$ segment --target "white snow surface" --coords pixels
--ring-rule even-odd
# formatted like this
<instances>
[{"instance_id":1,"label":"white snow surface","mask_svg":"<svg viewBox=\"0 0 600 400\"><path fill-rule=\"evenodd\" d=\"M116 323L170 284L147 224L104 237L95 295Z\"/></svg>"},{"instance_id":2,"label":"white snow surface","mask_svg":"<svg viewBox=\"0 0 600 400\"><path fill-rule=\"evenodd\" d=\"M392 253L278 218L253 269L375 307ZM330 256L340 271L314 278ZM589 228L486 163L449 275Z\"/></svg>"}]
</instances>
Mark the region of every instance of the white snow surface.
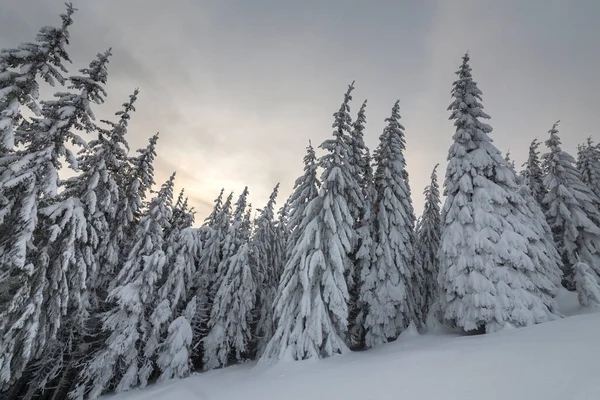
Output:
<instances>
[{"instance_id":1,"label":"white snow surface","mask_svg":"<svg viewBox=\"0 0 600 400\"><path fill-rule=\"evenodd\" d=\"M350 400L404 399L487 400L591 400L600 399L600 380L598 376L600 317L599 309L582 310L577 303L577 295L563 290L558 297L562 312L570 317L542 324L484 335L464 336L448 332L422 335L407 331L398 340L364 352L357 352L316 361L300 361L257 366L254 362L194 375L186 379L166 382L114 396L104 396L105 400L301 400L307 399Z\"/></svg>"}]
</instances>

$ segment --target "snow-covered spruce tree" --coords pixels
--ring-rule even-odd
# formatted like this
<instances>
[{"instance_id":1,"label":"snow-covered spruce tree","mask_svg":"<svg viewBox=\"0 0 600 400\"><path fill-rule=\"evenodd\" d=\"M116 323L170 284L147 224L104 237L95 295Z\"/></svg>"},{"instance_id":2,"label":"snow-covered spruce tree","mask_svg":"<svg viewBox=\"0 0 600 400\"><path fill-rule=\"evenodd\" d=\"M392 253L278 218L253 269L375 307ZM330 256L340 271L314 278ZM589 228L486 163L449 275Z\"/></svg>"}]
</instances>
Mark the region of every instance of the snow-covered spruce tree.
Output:
<instances>
[{"instance_id":1,"label":"snow-covered spruce tree","mask_svg":"<svg viewBox=\"0 0 600 400\"><path fill-rule=\"evenodd\" d=\"M194 279L195 285L198 291L197 296L202 297L205 292L207 293L207 305L198 304L196 308L197 315L194 319L194 323L193 327L195 336L194 343L196 346L207 333L209 329L207 326L210 316L212 307L221 279L224 274L218 269L223 259L223 249L225 238L230 228L231 220L231 205L234 193L230 193L222 204L223 189L219 196L215 201L215 206L210 215L206 218L205 223L199 230L199 238L202 242L202 246L199 250L197 272Z\"/></svg>"},{"instance_id":2,"label":"snow-covered spruce tree","mask_svg":"<svg viewBox=\"0 0 600 400\"><path fill-rule=\"evenodd\" d=\"M278 210L278 218L275 225L276 233L276 239L273 248L273 258L275 267L279 276L278 280L280 279L286 260L286 252L289 235L288 225L289 211L289 205L287 202ZM277 281L276 287L279 285Z\"/></svg>"},{"instance_id":3,"label":"snow-covered spruce tree","mask_svg":"<svg viewBox=\"0 0 600 400\"><path fill-rule=\"evenodd\" d=\"M588 137L586 142L578 147L578 152L577 167L581 175L582 180L590 189L595 195L597 199L600 199L600 144L594 144L590 137Z\"/></svg>"},{"instance_id":4,"label":"snow-covered spruce tree","mask_svg":"<svg viewBox=\"0 0 600 400\"><path fill-rule=\"evenodd\" d=\"M582 180L573 157L561 149L561 143L558 133L558 121L549 132L550 136L546 142L549 152L542 156L546 175L544 179L544 184L548 191L544 199L546 207L546 218L552 230L557 249L562 259L563 265L563 285L570 290L575 290L574 277L574 266L578 261L578 257L600 276L600 212L597 207L598 202L596 196Z\"/></svg>"},{"instance_id":5,"label":"snow-covered spruce tree","mask_svg":"<svg viewBox=\"0 0 600 400\"><path fill-rule=\"evenodd\" d=\"M531 248L531 258L545 260L538 265L538 276L536 283L542 301L551 309L553 313L558 314L555 303L552 299L556 297L557 291L561 284L562 274L562 263L561 258L556 249L551 229L548 224L541 204L535 199L529 186L529 183L523 174L517 174L516 167L510 158L508 152L505 157L506 164L514 175L518 190L524 201L526 210L533 218L529 224L535 231L539 233L539 245Z\"/></svg>"},{"instance_id":6,"label":"snow-covered spruce tree","mask_svg":"<svg viewBox=\"0 0 600 400\"><path fill-rule=\"evenodd\" d=\"M521 173L521 177L523 178L535 200L539 203L543 210L544 206L543 200L547 192L543 182L544 177L544 173L541 165L539 148L540 142L536 139L534 139L529 148L528 159L523 165L524 169Z\"/></svg>"},{"instance_id":7,"label":"snow-covered spruce tree","mask_svg":"<svg viewBox=\"0 0 600 400\"><path fill-rule=\"evenodd\" d=\"M223 270L224 260L237 250L237 244L231 244L232 235L228 235L232 229L233 219L235 215L232 216L232 205L233 193L230 193L223 205L221 210L217 215L211 237L207 240L202 252L200 259L200 267L203 271L207 271L212 274L210 295L211 299L215 296L225 272ZM239 229L241 222L238 221L238 225L235 229Z\"/></svg>"},{"instance_id":8,"label":"snow-covered spruce tree","mask_svg":"<svg viewBox=\"0 0 600 400\"><path fill-rule=\"evenodd\" d=\"M158 356L157 363L161 373L158 379L159 381L175 378L183 378L189 374L191 365L191 348L193 337L193 331L189 321L193 319L196 312L194 308L196 304L196 299L194 296L188 304L182 315L174 319L170 324L168 328L168 335L164 342L161 344Z\"/></svg>"},{"instance_id":9,"label":"snow-covered spruce tree","mask_svg":"<svg viewBox=\"0 0 600 400\"><path fill-rule=\"evenodd\" d=\"M129 146L125 138L130 120L139 91L135 88L128 101L122 104L122 109L114 114L119 118L117 122L102 120L108 128L98 128L98 139L89 143L89 150L80 157L80 167L87 182L87 187L83 186L83 197L89 200L87 210L90 214L91 220L102 219L92 224L98 232L98 249L95 253L99 267L93 280L95 284L94 288L100 301L106 298L106 289L118 271L119 264L123 259L123 244L126 239L126 234L131 228L131 204L130 193L126 193L127 187L125 182L137 178L131 169L127 153ZM74 178L75 182L81 181ZM96 186L92 185L97 180ZM103 229L101 233L99 226Z\"/></svg>"},{"instance_id":10,"label":"snow-covered spruce tree","mask_svg":"<svg viewBox=\"0 0 600 400\"><path fill-rule=\"evenodd\" d=\"M254 272L250 266L249 234L251 230L246 201L249 189L245 188L237 201L232 223L225 239L224 257L219 268L224 274L213 302L209 324L210 331L204 340L204 370L226 366L230 360L242 360L246 355L251 338L252 311L255 303L256 287Z\"/></svg>"},{"instance_id":11,"label":"snow-covered spruce tree","mask_svg":"<svg viewBox=\"0 0 600 400\"><path fill-rule=\"evenodd\" d=\"M323 171L321 177L322 186L317 197L309 199L311 190L300 190L301 187L313 189L317 184L311 165L307 163L303 184L296 186L290 206L290 223L295 223L300 216L296 214L300 203L304 208L301 224L293 228L292 235L294 242L279 285L274 312L277 327L273 337L267 346L261 358L262 362L273 359L289 359L298 360L314 358L323 358L348 351L345 341L347 331L348 303L349 298L345 275L350 269L350 253L355 242L354 223L346 202L347 182L342 165L346 160L344 139L340 132L347 131L349 125L348 106L352 84L345 95L340 111L334 114L334 139L327 140L320 146L327 152L318 162Z\"/></svg>"},{"instance_id":12,"label":"snow-covered spruce tree","mask_svg":"<svg viewBox=\"0 0 600 400\"><path fill-rule=\"evenodd\" d=\"M278 241L274 210L279 188L278 183L272 192L266 205L260 212L254 223L255 231L250 240L250 254L251 268L255 276L256 288L256 300L255 309L253 313L254 323L253 341L254 341L252 352L259 356L272 336L274 329L272 308L279 282L281 270L276 263L275 247Z\"/></svg>"},{"instance_id":13,"label":"snow-covered spruce tree","mask_svg":"<svg viewBox=\"0 0 600 400\"><path fill-rule=\"evenodd\" d=\"M89 351L90 334L94 333L95 328L89 324L90 318L96 311L96 273L101 263L98 256L102 251L98 244L108 236L108 214L112 206L111 197L105 193L113 188L106 168L105 157L100 156L102 149L97 147L97 141L92 141L81 153L77 163L82 174L61 183L65 188L57 198L45 202L51 205L40 209L40 222L38 230L42 232L52 232L52 235L40 235L37 247L39 252L38 259L48 263L44 268L48 270L47 275L63 285L50 285L46 308L48 315L62 315L48 337L43 350L29 366L23 379L28 390L23 394L23 398L30 398L38 392L49 392L58 397L63 396L69 391L76 364L80 363ZM74 82L78 81L83 85L94 86L90 81L106 82L106 64L110 51L99 55L88 70L81 71L88 76L70 78ZM88 132L97 127L89 121L83 126Z\"/></svg>"},{"instance_id":14,"label":"snow-covered spruce tree","mask_svg":"<svg viewBox=\"0 0 600 400\"><path fill-rule=\"evenodd\" d=\"M195 211L194 207L190 207L189 203L189 199L190 198L186 197L182 205L181 209L176 209L180 215L177 221L178 225L180 229L184 229L190 227L194 224L195 220L195 215L196 211Z\"/></svg>"},{"instance_id":15,"label":"snow-covered spruce tree","mask_svg":"<svg viewBox=\"0 0 600 400\"><path fill-rule=\"evenodd\" d=\"M62 230L56 239L52 239L41 248L50 254L57 252L54 256L50 255L55 271L61 271L70 261L73 265L69 268L66 281L79 287L87 287L86 294L83 298L78 291L70 290L72 304L82 304L79 310L73 310L64 317L59 330L48 343L39 360L31 364L32 375L26 378L28 382L28 390L24 398L32 396L37 391L43 390L55 377L60 376L57 382L52 383L52 391L57 395L64 395L69 391L75 363L79 363L89 353L89 335L100 329L95 322L100 300L104 300L106 279L100 283L99 277L115 277L108 271L110 255L107 245L110 239L110 224L114 222L114 214L119 196L115 173L119 168L114 166L116 158L126 159L126 153L120 147L119 135L104 136L105 132L99 129L99 138L90 142L81 152L78 163L81 174L67 180L57 203L47 208L52 227L43 230ZM58 301L59 297L53 296L50 303ZM87 316L94 316L90 321ZM118 257L113 263L117 263Z\"/></svg>"},{"instance_id":16,"label":"snow-covered spruce tree","mask_svg":"<svg viewBox=\"0 0 600 400\"><path fill-rule=\"evenodd\" d=\"M437 301L439 294L437 279L439 273L438 254L441 233L440 196L437 174L438 163L434 168L430 179L430 183L424 190L425 201L423 214L419 222L417 232L417 243L416 250L423 269L423 288L422 286L423 299L421 315L426 319L429 313L431 306Z\"/></svg>"},{"instance_id":17,"label":"snow-covered spruce tree","mask_svg":"<svg viewBox=\"0 0 600 400\"><path fill-rule=\"evenodd\" d=\"M159 302L163 301L172 296L171 303L179 308L173 313L183 310L183 306L177 303L181 300L187 301L192 297L190 294L193 286L196 273L196 265L201 244L198 237L197 229L192 228L194 220L194 210L188 206L188 201L182 189L176 202L172 207L171 217L168 226L163 233L165 240L165 251L170 267L166 272L159 291Z\"/></svg>"},{"instance_id":18,"label":"snow-covered spruce tree","mask_svg":"<svg viewBox=\"0 0 600 400\"><path fill-rule=\"evenodd\" d=\"M365 345L370 348L394 338L416 318L416 299L412 295L411 269L414 257L414 227L415 219L410 197L403 153L405 146L403 127L400 123L399 100L394 104L390 118L385 119L387 124L380 137L380 142L375 154L376 168L374 183L377 195L374 212L375 240L376 245L372 264L361 271L360 301L366 307L364 324L365 334Z\"/></svg>"},{"instance_id":19,"label":"snow-covered spruce tree","mask_svg":"<svg viewBox=\"0 0 600 400\"><path fill-rule=\"evenodd\" d=\"M213 227L217 224L217 217L221 211L223 207L223 197L225 189L223 187L214 202L214 206L210 214L205 218L204 222L204 226Z\"/></svg>"},{"instance_id":20,"label":"snow-covered spruce tree","mask_svg":"<svg viewBox=\"0 0 600 400\"><path fill-rule=\"evenodd\" d=\"M46 273L46 286L43 290L40 320L40 327L37 337L44 344L32 358L19 381L12 388L12 392L18 392L20 386L27 389L20 394L25 398L32 398L37 394L47 390L47 386L56 378L64 375L70 371L72 363L83 355L82 342L86 331L85 323L91 311L88 301L87 275L93 268L91 259L92 250L88 243L87 224L84 208L79 199L74 197L66 197L49 206L44 207L40 212L42 218L40 231L48 233L40 237L38 261L35 266ZM51 391L62 391L69 383L61 380L53 384Z\"/></svg>"},{"instance_id":21,"label":"snow-covered spruce tree","mask_svg":"<svg viewBox=\"0 0 600 400\"><path fill-rule=\"evenodd\" d=\"M445 183L446 202L444 206L439 256L440 270L438 281L441 291L440 305L445 321L466 331L483 330L490 333L510 326L524 326L547 321L556 318L555 303L545 292L553 292L553 282L543 275L554 260L546 255L547 245L544 241L545 233L521 196L514 171L505 161L488 135L493 129L480 120L490 118L483 110L480 91L472 77L468 54L463 57L452 92L453 101L449 107L456 130L449 152Z\"/></svg>"},{"instance_id":22,"label":"snow-covered spruce tree","mask_svg":"<svg viewBox=\"0 0 600 400\"><path fill-rule=\"evenodd\" d=\"M192 338L192 325L196 316L196 309L198 305L206 307L208 291L195 289L196 266L199 242L197 229L190 227L194 217L187 210L186 201L182 200L179 205L174 207L174 214L177 210L181 215L178 220L172 218L171 227L171 238L167 239L166 248L169 268L164 273L164 282L158 291L155 302L156 306L150 317L154 339L162 341L155 350L158 354L158 364L161 371L161 379L167 379L175 377L181 378L188 374L189 370ZM151 350L148 345L145 350ZM183 359L184 355L188 358Z\"/></svg>"},{"instance_id":23,"label":"snow-covered spruce tree","mask_svg":"<svg viewBox=\"0 0 600 400\"><path fill-rule=\"evenodd\" d=\"M185 308L187 303L194 297L198 296L197 301L202 300L201 305L205 306L206 299L207 295L206 291L198 293L194 291L195 287L196 265L198 252L197 247L200 244L197 237L197 229L187 226L177 232L170 247L169 268L165 273L165 281L158 291L157 305L152 317L155 322L155 327L161 329L160 325L166 322L169 322ZM167 315L166 320L159 314Z\"/></svg>"},{"instance_id":24,"label":"snow-covered spruce tree","mask_svg":"<svg viewBox=\"0 0 600 400\"><path fill-rule=\"evenodd\" d=\"M157 155L156 150L159 134L157 133L150 138L147 146L136 151L138 155L134 157L129 157L120 180L120 193L122 193L116 215L115 220L120 222L114 231L113 236L119 239L121 255L121 260L126 259L132 244L133 238L144 209L147 195L151 190L155 183L154 178L154 161Z\"/></svg>"},{"instance_id":25,"label":"snow-covered spruce tree","mask_svg":"<svg viewBox=\"0 0 600 400\"><path fill-rule=\"evenodd\" d=\"M169 351L169 346L161 345L171 334L171 339L179 337L178 329L188 329L185 324L179 323L174 326L170 327L170 323L179 316L194 293L194 278L196 274L196 266L199 242L196 229L190 228L194 220L193 208L189 211L187 201L182 190L175 204L168 204L170 218L163 230L164 245L163 249L166 259L166 267L161 277L155 283L159 288L153 300L154 306L150 316L150 332L145 341L144 357L152 359L160 351ZM189 304L190 311L196 311L196 301L200 300L205 307L207 292L199 292L199 298L194 297ZM193 315L187 318L188 324L193 323Z\"/></svg>"},{"instance_id":26,"label":"snow-covered spruce tree","mask_svg":"<svg viewBox=\"0 0 600 400\"><path fill-rule=\"evenodd\" d=\"M127 160L127 144L124 138L129 118L129 113L133 108L133 103L136 98L134 94L128 103L123 104L125 110L115 113L121 117L119 123L102 121L113 129L96 128L99 137L92 141L81 151L77 161L81 174L68 179L64 184L65 188L62 194L66 199L70 197L80 199L87 222L87 243L90 254L86 256L89 264L89 275L87 279L90 291L90 304L97 310L102 309L100 304L106 297L107 293L106 289L111 280L116 275L115 271L120 260L120 242L116 241L112 234L122 222L115 219L122 194L120 190L121 171L125 167Z\"/></svg>"},{"instance_id":27,"label":"snow-covered spruce tree","mask_svg":"<svg viewBox=\"0 0 600 400\"><path fill-rule=\"evenodd\" d=\"M244 218L241 226L240 227L240 236L246 238L248 242L251 237L253 236L254 232L254 227L252 221L256 219L256 215L252 214L254 210L250 202L246 207L246 213L244 214Z\"/></svg>"},{"instance_id":28,"label":"snow-covered spruce tree","mask_svg":"<svg viewBox=\"0 0 600 400\"><path fill-rule=\"evenodd\" d=\"M519 188L519 192L525 202L525 206L532 219L529 224L535 231L539 233L539 242L538 246L530 248L532 259L539 259L536 283L542 302L547 305L554 314L559 314L556 303L552 300L557 294L557 289L561 286L562 272L562 262L555 245L551 229L547 222L542 206L534 197L527 181L522 176L518 176L515 168L510 164L510 168L516 177L515 181Z\"/></svg>"},{"instance_id":29,"label":"snow-covered spruce tree","mask_svg":"<svg viewBox=\"0 0 600 400\"><path fill-rule=\"evenodd\" d=\"M0 49L0 176L2 180L10 179L11 173L9 165L14 163L15 130L25 122L21 115L20 105L27 105L38 117L42 114L37 102L39 91L38 76L54 87L56 81L64 85L65 79L60 72L67 72L63 62L70 60L65 48L68 43L69 33L68 29L73 24L72 17L75 10L71 4L67 4L67 12L61 16L62 22L61 28L43 27L36 36L36 43L25 43L14 49ZM11 261L17 250L21 265L25 245L22 237L16 251L14 240L20 237L11 220L11 213L16 206L17 210L21 206L17 203L19 188L2 184L0 188L0 266L0 275L6 274L7 278L0 277L0 302L7 301L2 294L10 291L16 280L10 279ZM22 139L21 143L26 146ZM4 261L5 256L8 260Z\"/></svg>"},{"instance_id":30,"label":"snow-covered spruce tree","mask_svg":"<svg viewBox=\"0 0 600 400\"><path fill-rule=\"evenodd\" d=\"M184 215L187 208L187 199L185 195L185 188L182 188L178 195L177 199L173 205L173 210L171 218L171 227L173 230L173 226L179 226L178 222Z\"/></svg>"},{"instance_id":31,"label":"snow-covered spruce tree","mask_svg":"<svg viewBox=\"0 0 600 400\"><path fill-rule=\"evenodd\" d=\"M204 220L198 231L200 241L204 242L211 236L211 231L215 225L217 220L217 216L220 212L223 206L223 198L225 190L226 189L222 188L219 193L218 197L213 201L214 205L213 208L208 216Z\"/></svg>"},{"instance_id":32,"label":"snow-covered spruce tree","mask_svg":"<svg viewBox=\"0 0 600 400\"><path fill-rule=\"evenodd\" d=\"M318 166L314 148L310 142L306 149L306 154L303 159L304 165L304 171L303 175L296 179L292 193L287 201L288 207L288 211L287 229L289 234L286 249L286 260L290 257L296 244L301 236L302 232L300 227L304 218L305 212L308 205L312 200L318 196L321 185L317 175Z\"/></svg>"},{"instance_id":33,"label":"snow-covered spruce tree","mask_svg":"<svg viewBox=\"0 0 600 400\"><path fill-rule=\"evenodd\" d=\"M53 87L57 80L61 85L66 81L60 72L67 72L63 62L70 60L65 48L69 41L69 29L73 22L72 16L75 11L71 3L66 3L66 13L60 15L62 23L60 28L46 26L41 29L36 37L36 42L23 44L14 49L6 49L0 50L0 157L12 151L15 143L15 131L22 120L20 106L27 105L38 117L42 114L37 102L39 95L39 85L36 78L40 77Z\"/></svg>"},{"instance_id":34,"label":"snow-covered spruce tree","mask_svg":"<svg viewBox=\"0 0 600 400\"><path fill-rule=\"evenodd\" d=\"M166 240L174 243L179 232L184 229L193 225L195 217L194 216L194 210L189 208L188 199L185 195L185 189L182 189L179 194L177 199L174 205L172 205L172 216L169 224L170 228L165 233Z\"/></svg>"},{"instance_id":35,"label":"snow-covered spruce tree","mask_svg":"<svg viewBox=\"0 0 600 400\"><path fill-rule=\"evenodd\" d=\"M504 158L505 162L512 170L516 172L516 165L514 161L511 156L510 150L508 150L505 154Z\"/></svg>"},{"instance_id":36,"label":"snow-covered spruce tree","mask_svg":"<svg viewBox=\"0 0 600 400\"><path fill-rule=\"evenodd\" d=\"M365 159L365 167L363 173L361 185L363 189L364 203L360 222L357 228L357 234L359 238L359 244L355 259L355 288L358 298L352 301L353 293L350 293L351 297L349 317L349 334L348 341L352 348L364 348L365 344L364 340L365 336L364 323L367 310L367 306L360 298L360 289L362 285L362 271L369 271L373 262L375 247L375 230L374 222L375 204L377 197L375 186L370 153L367 148Z\"/></svg>"},{"instance_id":37,"label":"snow-covered spruce tree","mask_svg":"<svg viewBox=\"0 0 600 400\"><path fill-rule=\"evenodd\" d=\"M350 297L349 304L349 316L348 323L351 331L348 337L348 345L352 348L361 347L360 333L354 332L362 323L356 320L359 313L359 298L360 272L365 263L371 263L371 254L368 250L372 243L372 233L370 215L371 217L372 206L365 197L368 183L364 181L370 167L368 150L364 142L364 132L366 120L366 110L367 100L365 100L360 108L349 135L347 136L348 148L348 163L351 169L354 182L350 182L348 196L349 206L354 222L357 240L355 247L351 254L352 267L352 277L348 281L348 288ZM364 218L368 220L363 222Z\"/></svg>"},{"instance_id":38,"label":"snow-covered spruce tree","mask_svg":"<svg viewBox=\"0 0 600 400\"><path fill-rule=\"evenodd\" d=\"M194 208L189 206L189 199L186 195L181 203L177 202L174 208L173 213L174 213L173 224L177 226L180 229L184 229L188 227L192 226L195 221L195 212ZM185 192L182 190L182 194Z\"/></svg>"},{"instance_id":39,"label":"snow-covered spruce tree","mask_svg":"<svg viewBox=\"0 0 600 400\"><path fill-rule=\"evenodd\" d=\"M367 101L365 100L357 113L357 117L350 129L346 128L352 121L341 112L344 110L340 110L341 118L347 118L345 121L341 120L337 127L337 134L341 136L346 142L346 163L350 169L352 179L348 183L348 205L356 225L359 223L365 206L365 202L363 190L364 184L364 180L367 166L367 148L364 142L364 132L366 121L366 109ZM346 106L346 114L349 110L349 106Z\"/></svg>"},{"instance_id":40,"label":"snow-covered spruce tree","mask_svg":"<svg viewBox=\"0 0 600 400\"><path fill-rule=\"evenodd\" d=\"M168 219L163 225L162 233L163 241L163 252L165 260L165 267L154 282L155 291L150 299L152 305L148 307L150 309L149 328L144 338L143 354L145 364L141 371L142 376L147 372L146 378L141 378L142 381L147 380L153 373L155 359L160 343L166 336L169 323L177 311L175 307L171 308L171 303L167 297L171 290L177 290L172 284L177 284L178 277L176 272L171 282L167 282L174 265L174 257L177 247L181 247L177 241L179 234L184 227L183 217L179 220L173 217L176 207L180 207L178 211L183 214L184 203L182 191L179 197L177 205L173 203L173 185L175 174L174 172L167 184L171 191L166 197L164 215L168 215ZM184 268L195 261L186 261ZM187 253L193 256L195 248ZM196 242L194 233L192 241ZM192 215L190 223L194 220ZM192 271L188 276L194 273Z\"/></svg>"},{"instance_id":41,"label":"snow-covered spruce tree","mask_svg":"<svg viewBox=\"0 0 600 400\"><path fill-rule=\"evenodd\" d=\"M356 121L353 123L349 114L350 110L349 101L353 100L350 94L354 87L354 81L347 92L348 100L342 104L339 111L335 114L334 129L334 136L339 143L339 156L343 160L340 165L340 171L345 181L345 191L344 196L351 216L353 220L353 227L354 232L350 250L348 254L350 260L349 267L345 273L349 297L348 304L349 308L348 323L353 324L357 314L358 292L358 284L357 280L360 274L355 268L358 261L356 257L363 240L368 241L368 237L362 238L358 236L358 228L366 208L362 182L365 171L365 163L366 147L364 143L364 132L366 120L366 99L362 104L357 115ZM348 335L347 342L353 348L356 344L352 342L352 336ZM369 232L363 229L361 233L366 234ZM364 252L360 254L365 256Z\"/></svg>"},{"instance_id":42,"label":"snow-covered spruce tree","mask_svg":"<svg viewBox=\"0 0 600 400\"><path fill-rule=\"evenodd\" d=\"M169 206L172 202L174 178L174 173L150 202L137 227L134 243L127 260L115 280L115 287L109 295L109 300L115 305L103 318L104 324L103 329L109 334L104 345L82 369L76 389L69 394L73 398L80 399L85 397L94 399L110 389L120 392L128 390L138 385L145 386L149 377L154 371L154 343L147 344L147 340L151 337L151 314L154 310L157 289L157 282L161 279L166 261L163 232L168 226L171 211Z\"/></svg>"},{"instance_id":43,"label":"snow-covered spruce tree","mask_svg":"<svg viewBox=\"0 0 600 400\"><path fill-rule=\"evenodd\" d=\"M279 257L281 264L281 273L283 274L284 268L292 254L295 246L302 233L301 226L307 205L319 194L320 182L317 176L317 171L318 167L314 149L309 141L304 158L304 173L295 182L293 191L280 212L280 216L277 229L281 255ZM276 295L273 305L278 303L277 297L281 295L279 282ZM273 315L273 317L274 328L278 326Z\"/></svg>"},{"instance_id":44,"label":"snow-covered spruce tree","mask_svg":"<svg viewBox=\"0 0 600 400\"><path fill-rule=\"evenodd\" d=\"M148 194L155 183L154 178L154 161L157 155L156 149L159 133L157 133L149 139L148 145L144 148L136 150L140 154L129 160L131 175L131 180L124 182L128 189L126 192L129 195L123 197L129 199L127 206L127 218L131 223L132 227L136 229L136 224L141 218L146 200Z\"/></svg>"},{"instance_id":45,"label":"snow-covered spruce tree","mask_svg":"<svg viewBox=\"0 0 600 400\"><path fill-rule=\"evenodd\" d=\"M81 231L82 215L79 210L79 199L54 200L58 194L59 180L58 174L63 156L74 171L78 168L76 158L66 145L68 141L77 146L86 144L75 129L91 132L94 128L91 103L101 103L105 94L102 86L107 80L106 66L110 52L100 54L88 67L81 70L82 76L69 77L71 92L55 94L56 100L42 102L41 117L33 119L25 132L19 132L29 145L24 149L15 152L14 159L1 174L0 181L0 192L10 192L14 202L13 210L3 221L12 233L3 236L2 270L10 276L13 296L0 309L0 344L3 351L0 357L0 387L9 384L19 377L29 360L39 356L48 339L55 339L63 318L73 311L80 317L86 307L82 296L86 290L88 267L79 258L87 255L73 252L88 240ZM51 233L39 243L34 236L36 229ZM68 252L58 254L54 252L60 248Z\"/></svg>"},{"instance_id":46,"label":"snow-covered spruce tree","mask_svg":"<svg viewBox=\"0 0 600 400\"><path fill-rule=\"evenodd\" d=\"M575 287L578 294L578 299L579 303L582 307L595 306L600 306L600 283L598 282L598 278L595 272L585 263L580 260L574 265L574 277Z\"/></svg>"},{"instance_id":47,"label":"snow-covered spruce tree","mask_svg":"<svg viewBox=\"0 0 600 400\"><path fill-rule=\"evenodd\" d=\"M206 243L213 237L212 244L218 244L214 242L213 231L218 224L218 217L220 214L223 207L224 200L223 198L225 189L223 187L215 200L213 208L208 216L204 219L203 223L198 230L198 239L203 245L198 247L198 258L200 259L203 250L206 246ZM208 258L209 262L213 256L220 254L220 251L216 245ZM218 265L219 261L213 261L215 262L210 262L211 264ZM224 227L223 232L226 232L228 226ZM231 204L232 193L229 198Z\"/></svg>"}]
</instances>

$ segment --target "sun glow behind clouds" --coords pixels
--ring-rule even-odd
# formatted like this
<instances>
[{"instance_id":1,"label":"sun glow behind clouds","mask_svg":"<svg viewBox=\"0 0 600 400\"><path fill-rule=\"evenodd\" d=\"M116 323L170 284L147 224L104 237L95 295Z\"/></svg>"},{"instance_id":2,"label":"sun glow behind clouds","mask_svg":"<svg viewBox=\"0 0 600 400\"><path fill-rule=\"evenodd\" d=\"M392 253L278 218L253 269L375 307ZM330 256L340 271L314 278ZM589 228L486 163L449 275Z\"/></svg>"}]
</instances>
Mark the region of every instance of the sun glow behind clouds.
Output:
<instances>
[{"instance_id":1,"label":"sun glow behind clouds","mask_svg":"<svg viewBox=\"0 0 600 400\"><path fill-rule=\"evenodd\" d=\"M471 51L474 76L483 92L483 103L492 117L494 143L504 152L510 149L518 167L523 161L530 141L537 136L543 141L552 123L560 117L565 150L573 151L589 135L597 135L597 111L600 107L600 81L596 76L600 66L600 53L588 50L600 48L599 2L580 0L577 5L557 0L506 1L476 0L371 3L336 0L325 2L277 2L257 0L250 3L180 0L176 6L155 0L106 0L79 4L68 50L75 64L69 68L74 74L100 51L112 46L106 104L96 110L98 118L111 118L135 87L140 87L140 94L128 135L132 150L145 146L150 135L160 131L155 181L160 185L174 170L178 170L177 189L184 186L198 212L197 220L202 222L222 186L239 194L247 184L254 207L263 207L274 185L281 181L280 204L284 201L302 170L302 158L309 139L315 147L331 136L332 113L338 109L346 86L356 79L352 115L356 113L364 98L368 98L366 140L373 151L393 102L400 97L402 122L406 129L406 156L415 211L422 211L422 191L436 162L441 164L439 178L443 180L446 155L454 130L446 109L450 101L449 91L463 52ZM31 40L40 26L56 24L61 5L49 0L3 0L0 16L0 49Z\"/></svg>"}]
</instances>

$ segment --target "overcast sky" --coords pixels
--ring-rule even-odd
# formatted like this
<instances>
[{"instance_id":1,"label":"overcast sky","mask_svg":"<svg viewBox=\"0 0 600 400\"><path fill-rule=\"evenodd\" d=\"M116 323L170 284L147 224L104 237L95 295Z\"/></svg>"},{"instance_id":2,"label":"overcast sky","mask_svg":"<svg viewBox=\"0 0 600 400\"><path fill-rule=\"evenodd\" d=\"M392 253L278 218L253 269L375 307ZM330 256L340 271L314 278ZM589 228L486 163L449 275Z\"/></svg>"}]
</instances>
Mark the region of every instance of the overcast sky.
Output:
<instances>
[{"instance_id":1,"label":"overcast sky","mask_svg":"<svg viewBox=\"0 0 600 400\"><path fill-rule=\"evenodd\" d=\"M282 199L289 194L295 178L302 173L302 158L309 139L317 145L331 136L332 113L338 109L348 84L356 79L352 114L368 98L366 142L373 150L394 101L399 97L407 144L406 155L416 213L422 212L422 191L436 162L442 163L441 184L453 128L446 109L450 101L449 92L463 53L470 51L474 77L483 93L483 104L490 115L494 141L503 152L509 150L519 166L524 160L531 139L545 139L552 124L559 118L564 148L572 152L588 135L599 141L600 89L600 0L428 0L420 1L280 0L212 1L190 0L73 0L76 8L69 49L74 70L89 62L98 52L112 46L114 55L109 66L108 100L98 110L99 118L113 114L136 86L141 92L128 136L132 149L145 146L148 137L160 131L155 179L160 184L176 169L178 189L184 187L198 211L197 221L204 219L221 187L238 192L248 184L254 207L262 207L276 182L282 182ZM60 24L58 16L64 10L63 0L0 0L0 49L32 40L40 26Z\"/></svg>"}]
</instances>

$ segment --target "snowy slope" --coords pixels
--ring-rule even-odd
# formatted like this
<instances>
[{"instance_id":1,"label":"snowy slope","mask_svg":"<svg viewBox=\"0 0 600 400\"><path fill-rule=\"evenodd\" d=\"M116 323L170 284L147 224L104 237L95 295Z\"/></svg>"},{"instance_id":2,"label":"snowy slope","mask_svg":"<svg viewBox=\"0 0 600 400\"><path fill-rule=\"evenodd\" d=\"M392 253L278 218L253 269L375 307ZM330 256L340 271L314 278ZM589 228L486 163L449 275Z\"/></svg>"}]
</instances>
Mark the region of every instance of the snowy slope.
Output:
<instances>
[{"instance_id":1,"label":"snowy slope","mask_svg":"<svg viewBox=\"0 0 600 400\"><path fill-rule=\"evenodd\" d=\"M355 400L397 399L494 400L565 400L600 400L600 379L597 368L600 357L600 313L587 313L535 326L479 336L435 335L404 335L397 341L369 351L334 357L326 360L298 362L266 366L257 366L251 363L196 375L184 380L165 383L115 396L107 396L105 400L275 400L332 399ZM566 314L580 313L573 295L563 293L560 298L562 311Z\"/></svg>"}]
</instances>

